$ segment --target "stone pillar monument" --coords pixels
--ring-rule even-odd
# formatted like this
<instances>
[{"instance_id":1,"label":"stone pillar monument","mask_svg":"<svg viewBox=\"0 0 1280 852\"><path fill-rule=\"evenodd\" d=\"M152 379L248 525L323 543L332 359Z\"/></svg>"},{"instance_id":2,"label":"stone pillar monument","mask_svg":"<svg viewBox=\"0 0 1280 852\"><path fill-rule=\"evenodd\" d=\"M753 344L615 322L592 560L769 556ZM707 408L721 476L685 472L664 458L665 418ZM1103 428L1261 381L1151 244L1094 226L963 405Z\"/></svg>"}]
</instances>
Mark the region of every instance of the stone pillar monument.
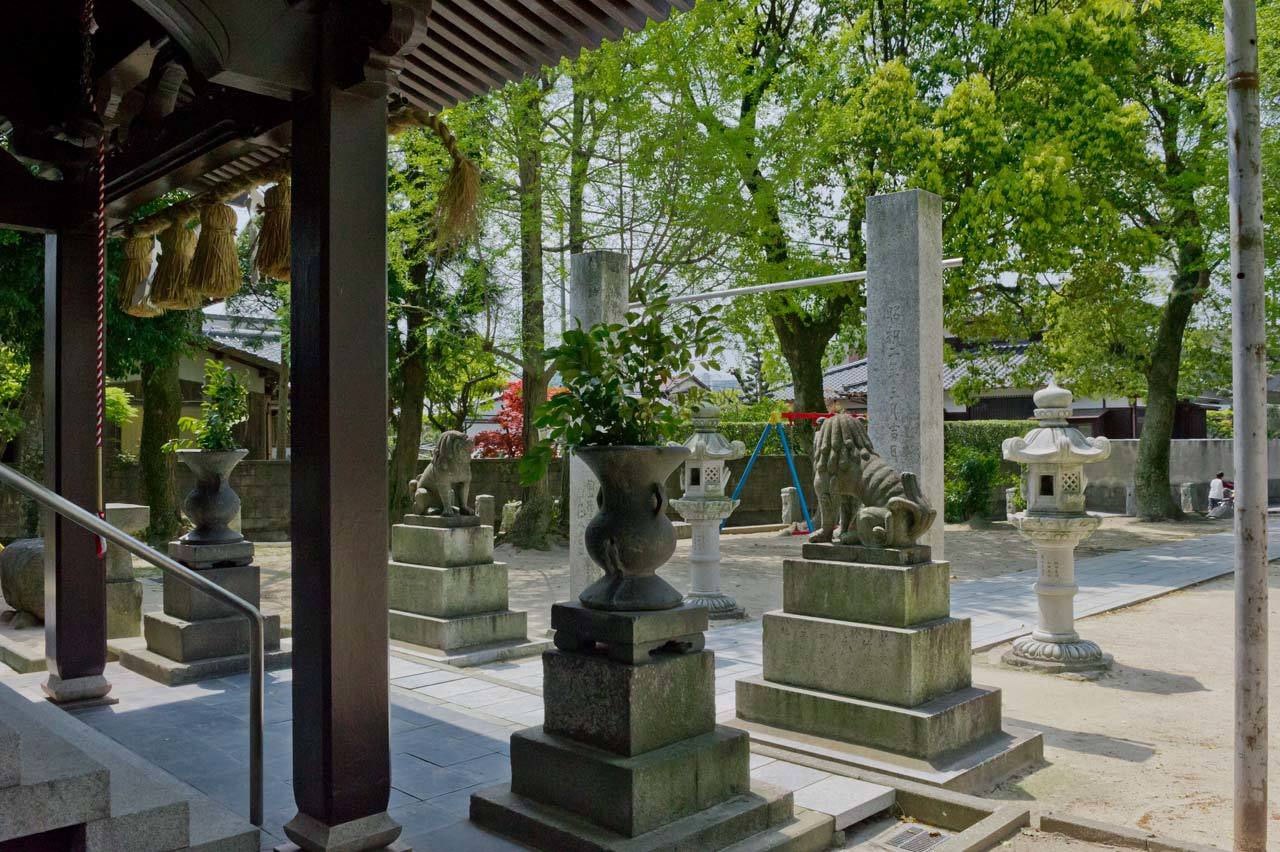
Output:
<instances>
[{"instance_id":1,"label":"stone pillar monument","mask_svg":"<svg viewBox=\"0 0 1280 852\"><path fill-rule=\"evenodd\" d=\"M1041 424L1022 438L1008 438L1003 445L1003 458L1027 465L1027 510L1014 515L1013 522L1036 548L1039 574L1035 588L1039 611L1038 625L1031 635L1019 638L1002 659L1008 664L1055 672L1101 671L1110 667L1112 660L1096 643L1080 638L1074 628L1073 599L1078 590L1074 575L1074 549L1096 530L1101 520L1085 513L1086 464L1105 460L1110 454L1110 443L1106 437L1088 438L1068 424L1073 395L1054 381L1034 395L1036 407L1034 415Z\"/></svg>"},{"instance_id":2,"label":"stone pillar monument","mask_svg":"<svg viewBox=\"0 0 1280 852\"><path fill-rule=\"evenodd\" d=\"M934 522L939 507L931 506L909 472L897 473L876 455L863 422L843 413L826 419L814 442L815 487L821 507L821 526L797 558L783 562L783 609L763 616L763 675L737 680L736 725L750 732L753 742L948 788L972 792L988 788L1042 755L1040 734L1002 728L1000 691L971 683L971 627L968 619L950 618L949 563L933 559L929 547L916 543Z\"/></svg>"},{"instance_id":3,"label":"stone pillar monument","mask_svg":"<svg viewBox=\"0 0 1280 852\"><path fill-rule=\"evenodd\" d=\"M681 481L683 496L670 503L692 527L691 550L691 588L686 601L706 608L711 619L741 618L746 614L733 597L722 592L720 580L720 523L735 511L739 501L726 497L729 473L725 462L746 455L745 445L739 441L730 442L718 432L721 411L711 404L699 404L691 411L695 432L684 444L692 451L682 468Z\"/></svg>"},{"instance_id":4,"label":"stone pillar monument","mask_svg":"<svg viewBox=\"0 0 1280 852\"><path fill-rule=\"evenodd\" d=\"M870 197L867 201L867 276L868 416L871 439L891 468L916 472L925 497L939 509L943 504L943 397L942 206L940 197L920 189ZM942 525L937 523L920 543L929 546L936 559L944 558Z\"/></svg>"},{"instance_id":5,"label":"stone pillar monument","mask_svg":"<svg viewBox=\"0 0 1280 852\"><path fill-rule=\"evenodd\" d=\"M623 321L629 299L629 269L627 256L618 252L594 251L572 255L570 273L570 313L573 324L585 329L602 322L618 323ZM569 540L570 597L574 599L603 573L587 555L584 539L586 525L597 511L598 482L584 462L570 454Z\"/></svg>"},{"instance_id":6,"label":"stone pillar monument","mask_svg":"<svg viewBox=\"0 0 1280 852\"><path fill-rule=\"evenodd\" d=\"M550 646L549 640L534 641L527 638L527 612L509 610L507 565L494 561L494 529L466 505L470 481L470 457L475 444L461 432L449 431L441 435L429 466L415 481L413 511L391 529L391 560L388 565L389 636L403 651L462 668L537 653Z\"/></svg>"}]
</instances>

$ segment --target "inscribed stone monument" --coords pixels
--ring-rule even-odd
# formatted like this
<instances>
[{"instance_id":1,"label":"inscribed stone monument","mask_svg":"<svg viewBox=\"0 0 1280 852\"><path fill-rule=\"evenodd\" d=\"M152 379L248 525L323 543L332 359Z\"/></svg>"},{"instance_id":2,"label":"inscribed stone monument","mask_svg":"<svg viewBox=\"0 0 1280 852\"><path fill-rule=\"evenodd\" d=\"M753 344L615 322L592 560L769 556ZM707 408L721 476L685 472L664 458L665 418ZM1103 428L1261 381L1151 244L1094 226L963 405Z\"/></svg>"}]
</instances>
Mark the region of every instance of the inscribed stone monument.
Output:
<instances>
[{"instance_id":1,"label":"inscribed stone monument","mask_svg":"<svg viewBox=\"0 0 1280 852\"><path fill-rule=\"evenodd\" d=\"M919 189L871 197L867 201L867 295L868 403L870 437L887 463L895 469L915 472L926 500L936 507L943 506L943 416L942 209L940 197ZM939 560L944 557L942 526L937 524L922 541Z\"/></svg>"}]
</instances>

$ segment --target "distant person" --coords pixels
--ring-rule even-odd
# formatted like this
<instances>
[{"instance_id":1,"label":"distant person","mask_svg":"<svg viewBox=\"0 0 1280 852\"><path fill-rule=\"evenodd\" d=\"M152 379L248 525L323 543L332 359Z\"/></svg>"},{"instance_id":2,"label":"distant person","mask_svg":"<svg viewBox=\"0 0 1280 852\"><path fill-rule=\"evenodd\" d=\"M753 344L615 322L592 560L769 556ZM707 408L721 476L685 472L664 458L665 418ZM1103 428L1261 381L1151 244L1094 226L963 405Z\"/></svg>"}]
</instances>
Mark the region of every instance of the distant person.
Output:
<instances>
[{"instance_id":1,"label":"distant person","mask_svg":"<svg viewBox=\"0 0 1280 852\"><path fill-rule=\"evenodd\" d=\"M1226 485L1224 479L1224 472L1219 471L1211 482L1209 488L1209 505L1210 511L1224 503L1226 499Z\"/></svg>"}]
</instances>

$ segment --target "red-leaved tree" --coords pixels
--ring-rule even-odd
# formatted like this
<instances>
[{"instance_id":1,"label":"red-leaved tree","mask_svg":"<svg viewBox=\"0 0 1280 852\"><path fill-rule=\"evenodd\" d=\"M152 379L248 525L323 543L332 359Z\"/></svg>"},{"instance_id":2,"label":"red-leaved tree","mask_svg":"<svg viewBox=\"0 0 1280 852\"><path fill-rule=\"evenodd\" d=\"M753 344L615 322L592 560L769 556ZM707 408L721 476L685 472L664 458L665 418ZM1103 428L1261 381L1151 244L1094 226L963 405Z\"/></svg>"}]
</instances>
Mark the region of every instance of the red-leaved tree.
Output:
<instances>
[{"instance_id":1,"label":"red-leaved tree","mask_svg":"<svg viewBox=\"0 0 1280 852\"><path fill-rule=\"evenodd\" d=\"M480 431L475 437L475 446L477 455L484 458L507 457L521 457L524 452L522 440L523 423L522 396L522 382L518 380L509 383L501 395L501 406L496 418L499 429Z\"/></svg>"}]
</instances>

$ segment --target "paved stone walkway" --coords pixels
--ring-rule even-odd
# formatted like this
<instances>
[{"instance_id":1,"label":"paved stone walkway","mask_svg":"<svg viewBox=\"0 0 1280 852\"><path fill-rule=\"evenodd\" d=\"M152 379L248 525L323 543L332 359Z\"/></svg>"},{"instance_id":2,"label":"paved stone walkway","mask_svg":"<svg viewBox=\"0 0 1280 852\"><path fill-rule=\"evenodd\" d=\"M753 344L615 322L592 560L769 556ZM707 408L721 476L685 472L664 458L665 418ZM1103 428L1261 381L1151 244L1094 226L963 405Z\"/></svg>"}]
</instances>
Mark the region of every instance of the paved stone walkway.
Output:
<instances>
[{"instance_id":1,"label":"paved stone walkway","mask_svg":"<svg viewBox=\"0 0 1280 852\"><path fill-rule=\"evenodd\" d=\"M1077 561L1077 580L1080 590L1074 602L1078 618L1121 608L1232 572L1233 539L1230 531L1149 548L1111 553ZM953 617L972 619L972 642L974 650L983 650L1032 632L1038 609L1033 588L1038 571L1032 570L957 582L951 584L951 608ZM717 714L721 720L735 716L735 680L761 674L763 658L760 621L751 621L715 628L707 634L707 647L716 652ZM539 658L489 665L473 671L519 686L541 690L542 669ZM1273 516L1269 526L1269 557L1280 558L1280 518Z\"/></svg>"},{"instance_id":2,"label":"paved stone walkway","mask_svg":"<svg viewBox=\"0 0 1280 852\"><path fill-rule=\"evenodd\" d=\"M541 723L541 662L538 658L459 671L395 656L390 659L392 771L391 813L404 827L404 840L418 848L461 850L513 850L523 848L473 827L466 817L472 791L509 780L508 740L512 731ZM80 711L77 717L241 814L247 814L247 677L237 676L174 688L161 686L111 663L106 671L120 704ZM1219 576L1231 570L1231 535L1227 533L1140 550L1116 553L1079 561L1077 612L1084 616L1124 606ZM952 614L973 618L975 648L988 647L1029 631L1035 617L1034 570L952 584ZM292 793L291 671L268 673L266 704L266 828L264 850L283 840L281 825L296 813ZM717 717L725 719L734 715L734 681L761 672L760 623L749 622L712 629L706 644L716 652ZM827 812L840 812L858 792L844 789L846 780L813 769L752 755L752 777L795 790L798 804ZM6 677L6 682L37 700L44 673ZM1272 522L1271 557L1280 557L1280 523Z\"/></svg>"}]
</instances>

